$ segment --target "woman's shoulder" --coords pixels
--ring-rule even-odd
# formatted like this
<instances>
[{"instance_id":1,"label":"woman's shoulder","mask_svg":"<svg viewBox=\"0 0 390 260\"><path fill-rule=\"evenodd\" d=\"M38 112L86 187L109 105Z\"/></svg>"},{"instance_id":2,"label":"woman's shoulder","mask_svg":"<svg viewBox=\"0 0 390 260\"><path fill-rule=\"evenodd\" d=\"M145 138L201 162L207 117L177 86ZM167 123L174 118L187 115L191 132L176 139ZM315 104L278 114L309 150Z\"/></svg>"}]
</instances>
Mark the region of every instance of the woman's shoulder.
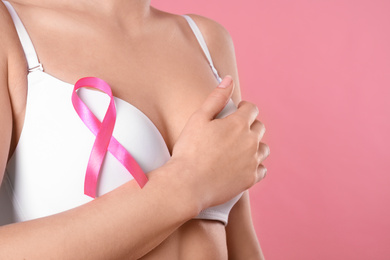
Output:
<instances>
[{"instance_id":1,"label":"woman's shoulder","mask_svg":"<svg viewBox=\"0 0 390 260\"><path fill-rule=\"evenodd\" d=\"M229 32L223 25L216 21L208 17L197 14L191 13L185 14L190 17L195 23L203 36L210 51L220 49L222 44L231 47L233 46L233 42L231 36ZM156 9L153 10L156 10L160 17L164 17L173 22L180 27L185 29L187 32L188 26L181 14L179 15L172 13L170 13Z\"/></svg>"},{"instance_id":2,"label":"woman's shoulder","mask_svg":"<svg viewBox=\"0 0 390 260\"><path fill-rule=\"evenodd\" d=\"M222 45L221 44L221 43L232 44L232 40L231 36L229 32L223 25L216 21L210 18L197 14L189 13L191 14L186 14L191 17L197 25L202 33L210 49L211 48Z\"/></svg>"},{"instance_id":3,"label":"woman's shoulder","mask_svg":"<svg viewBox=\"0 0 390 260\"><path fill-rule=\"evenodd\" d=\"M1 0L0 3L0 36L1 34L0 41L0 55L7 56L7 57L12 54L12 50L13 52L20 44L18 36L13 22L10 14L7 9L5 5Z\"/></svg>"},{"instance_id":4,"label":"woman's shoulder","mask_svg":"<svg viewBox=\"0 0 390 260\"><path fill-rule=\"evenodd\" d=\"M236 61L236 57L234 45L233 40L230 33L228 29L218 22L214 20L204 16L196 14L187 14L192 18L199 28L204 38L209 50L214 64L216 68L219 73L219 76L223 78L226 75L232 75L235 85L235 86L232 98L236 105L241 99L241 93L239 81L238 71Z\"/></svg>"},{"instance_id":5,"label":"woman's shoulder","mask_svg":"<svg viewBox=\"0 0 390 260\"><path fill-rule=\"evenodd\" d=\"M12 18L10 16L6 7L2 1L0 1L0 36L1 34L0 41L0 57L3 58L8 56L9 49L12 45L13 36L17 33L12 22Z\"/></svg>"},{"instance_id":6,"label":"woman's shoulder","mask_svg":"<svg viewBox=\"0 0 390 260\"><path fill-rule=\"evenodd\" d=\"M1 34L0 41L0 76L1 80L0 87L1 91L7 90L8 86L8 80L4 80L8 78L8 62L12 47L15 43L13 39L15 34L16 34L16 30L13 25L12 20L9 14L7 9L2 1L0 1L0 36Z\"/></svg>"},{"instance_id":7,"label":"woman's shoulder","mask_svg":"<svg viewBox=\"0 0 390 260\"><path fill-rule=\"evenodd\" d=\"M195 14L187 14L192 18L199 28L204 38L211 55L214 64L219 73L220 77L227 75L231 75L235 82L236 86L235 91L238 94L234 94L238 101L239 91L239 84L237 67L236 62L236 58L234 45L233 40L230 33L228 29L218 22L214 20L207 17Z\"/></svg>"},{"instance_id":8,"label":"woman's shoulder","mask_svg":"<svg viewBox=\"0 0 390 260\"><path fill-rule=\"evenodd\" d=\"M221 77L228 75L236 74L236 61L233 40L228 29L226 28L220 23L210 18L198 14L190 13L187 15L193 20L200 31L205 41L213 62ZM189 25L181 15L174 14L155 9L160 15L162 17L169 18L165 20L173 21L178 28L180 28L189 35L194 33L188 31Z\"/></svg>"},{"instance_id":9,"label":"woman's shoulder","mask_svg":"<svg viewBox=\"0 0 390 260\"><path fill-rule=\"evenodd\" d=\"M3 74L6 69L9 79L12 75L16 71L24 71L26 67L26 62L23 50L15 27L11 16L6 7L2 1L0 1L0 57L2 63L0 66L1 73Z\"/></svg>"}]
</instances>

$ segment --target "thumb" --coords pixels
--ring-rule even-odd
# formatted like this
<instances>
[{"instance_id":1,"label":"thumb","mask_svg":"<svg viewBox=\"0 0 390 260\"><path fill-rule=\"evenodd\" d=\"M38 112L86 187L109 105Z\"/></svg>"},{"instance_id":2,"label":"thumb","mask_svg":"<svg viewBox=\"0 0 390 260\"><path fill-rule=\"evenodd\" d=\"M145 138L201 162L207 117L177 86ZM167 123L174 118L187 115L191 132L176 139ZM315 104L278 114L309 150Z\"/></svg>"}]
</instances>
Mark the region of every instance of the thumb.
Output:
<instances>
[{"instance_id":1,"label":"thumb","mask_svg":"<svg viewBox=\"0 0 390 260\"><path fill-rule=\"evenodd\" d=\"M215 118L223 109L225 107L229 100L232 95L234 86L233 87L233 82L232 77L228 75L224 77L224 78L221 82L209 95L201 106L200 110L203 111L207 118L207 119L211 120Z\"/></svg>"}]
</instances>

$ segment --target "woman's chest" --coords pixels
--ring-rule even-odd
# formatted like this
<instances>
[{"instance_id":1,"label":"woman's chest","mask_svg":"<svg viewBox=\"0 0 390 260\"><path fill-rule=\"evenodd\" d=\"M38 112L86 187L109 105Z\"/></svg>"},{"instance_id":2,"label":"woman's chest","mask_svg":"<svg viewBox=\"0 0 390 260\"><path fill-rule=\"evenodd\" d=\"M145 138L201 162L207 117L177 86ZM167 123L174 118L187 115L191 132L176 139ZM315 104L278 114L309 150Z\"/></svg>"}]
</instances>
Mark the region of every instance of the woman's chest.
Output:
<instances>
[{"instance_id":1,"label":"woman's chest","mask_svg":"<svg viewBox=\"0 0 390 260\"><path fill-rule=\"evenodd\" d=\"M188 119L200 106L212 89L216 87L217 81L211 72L208 63L197 57L184 62L177 58L161 62L157 59L153 64L154 58L149 57L144 59L135 60L131 63L125 62L121 59L117 60L111 57L106 59L105 65L95 69L83 63L69 66L70 61L64 61L63 70L53 69L49 65L47 71L45 64L50 62L43 63L45 73L62 83L74 81L82 77L89 76L99 77L108 82L112 89L114 96L131 105L144 114L154 125L162 136L169 151L171 153L175 142ZM28 87L25 81L26 86L16 86L11 94L15 108L23 113L14 113L15 130L13 144L17 144L24 125L26 106L28 102ZM90 62L94 64L100 64L98 59ZM135 66L140 63L146 63L141 66ZM48 87L57 88L54 84ZM23 85L23 81L18 84Z\"/></svg>"},{"instance_id":2,"label":"woman's chest","mask_svg":"<svg viewBox=\"0 0 390 260\"><path fill-rule=\"evenodd\" d=\"M182 59L176 54L169 57L170 51L159 59L157 55L131 55L124 50L125 59L112 55L98 55L88 60L84 59L69 60L64 57L58 57L57 62L51 63L53 59L43 57L40 61L43 65L44 72L38 71L29 73L25 82L21 81L18 86L9 86L14 90L11 94L13 106L24 113L14 113L14 142L16 149L15 155L10 161L8 171L18 203L24 219L29 219L65 210L89 201L83 194L85 170L95 137L78 116L72 105L71 96L73 85L69 83L86 76L100 77L109 83L116 98L117 116L113 134L146 172L161 166L168 160L176 141L188 119L200 106L212 89L216 87L217 81L211 71L209 65L201 55L182 51ZM107 153L99 182L104 184L100 189L102 194L132 179L128 172L121 165L112 153ZM90 109L101 121L107 108L107 96L103 93L86 89L79 93ZM20 60L20 76L25 62ZM53 203L62 199L64 203ZM60 69L57 64L64 64ZM74 57L81 55L75 52Z\"/></svg>"},{"instance_id":3,"label":"woman's chest","mask_svg":"<svg viewBox=\"0 0 390 260\"><path fill-rule=\"evenodd\" d=\"M20 220L26 220L56 213L82 204L90 200L83 192L84 178L89 158L96 136L89 130L88 126L76 112L72 103L72 95L73 85L60 80L44 72L36 71L28 75L28 87L23 125L19 126L21 131L16 150L7 167L7 175L20 208L16 209ZM131 95L135 101L126 101L126 94L132 91L118 89L125 93L124 98L114 97L117 113L114 131L112 135L132 156L146 173L163 165L170 157L171 150L176 139L189 117L203 101L205 93L199 90L180 88L180 85L172 85L177 87L175 94L170 95L167 88L167 92L155 90L147 94L151 97L144 96L136 91L136 97L144 97L143 102ZM131 175L123 166L116 156L114 151L107 152L99 177L98 195L101 195L132 179ZM107 109L109 100L108 96L101 92L88 89L82 89L77 93L89 109L101 122Z\"/></svg>"}]
</instances>

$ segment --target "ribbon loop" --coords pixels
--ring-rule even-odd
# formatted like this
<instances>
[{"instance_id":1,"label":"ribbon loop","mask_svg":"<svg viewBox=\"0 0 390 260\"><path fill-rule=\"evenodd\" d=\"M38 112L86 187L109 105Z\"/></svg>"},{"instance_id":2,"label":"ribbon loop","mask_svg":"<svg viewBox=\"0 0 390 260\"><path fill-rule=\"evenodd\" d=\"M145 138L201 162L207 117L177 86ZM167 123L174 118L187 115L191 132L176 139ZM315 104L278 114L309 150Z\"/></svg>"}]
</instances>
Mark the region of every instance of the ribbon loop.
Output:
<instances>
[{"instance_id":1,"label":"ribbon loop","mask_svg":"<svg viewBox=\"0 0 390 260\"><path fill-rule=\"evenodd\" d=\"M130 154L112 135L116 119L116 111L114 99L110 86L102 79L95 77L85 77L78 80L74 87L72 95L72 103L78 115L83 122L96 137L89 159L87 167L84 185L84 194L94 198L96 197L97 182L100 170L107 150L125 167L137 182L141 188L145 185L148 180L142 169L136 161ZM77 94L77 90L83 87L90 87L101 90L110 97L110 102L102 122L101 123L80 98Z\"/></svg>"}]
</instances>

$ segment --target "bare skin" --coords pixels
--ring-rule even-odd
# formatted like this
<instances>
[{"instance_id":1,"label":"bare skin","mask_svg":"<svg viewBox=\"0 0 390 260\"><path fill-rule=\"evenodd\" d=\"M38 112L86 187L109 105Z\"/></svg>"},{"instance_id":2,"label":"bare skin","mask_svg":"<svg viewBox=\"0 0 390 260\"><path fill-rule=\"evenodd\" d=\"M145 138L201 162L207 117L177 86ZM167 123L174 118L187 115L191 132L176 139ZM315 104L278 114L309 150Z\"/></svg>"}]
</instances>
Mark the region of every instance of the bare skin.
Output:
<instances>
[{"instance_id":1,"label":"bare skin","mask_svg":"<svg viewBox=\"0 0 390 260\"><path fill-rule=\"evenodd\" d=\"M141 110L150 118L160 131L172 155L181 148L175 148L189 119L198 109L217 84L208 64L194 36L187 23L182 17L162 12L150 7L149 1L112 1L108 3L74 2L64 4L59 1L21 1L11 1L24 23L46 72L66 82L73 83L78 79L87 75L97 76L105 80L111 85L114 95L127 101ZM255 234L250 216L249 198L247 192L233 208L226 229L219 221L189 220L202 208L217 202L203 202L202 206L195 206L196 210L183 206L182 217L178 219L167 215L165 221L167 228L154 228L159 232L156 239L146 236L151 242L140 241L127 249L107 252L107 256L128 259L169 259L264 259ZM23 125L26 100L27 81L26 62L17 36L14 32L8 42L3 44L9 50L6 55L7 64L9 100L2 100L3 105L9 101L12 107L13 128L9 155L14 151ZM233 45L229 35L219 24L203 17L192 15L205 37L215 64L221 76L232 75L235 85L232 98L238 107L241 100ZM129 193L133 197L140 193L135 187L134 183L129 183L96 201L95 205L91 205L62 214L56 221L67 219L71 216L89 215L88 211L113 201L117 194ZM260 143L258 150L259 163L269 155L269 148L264 144ZM164 167L165 172L184 169L172 163ZM46 225L39 219L33 226ZM151 173L156 183L161 180ZM141 227L140 234L146 231ZM9 232L19 230L10 228ZM176 158L185 158L182 154ZM263 169L258 174L262 176Z\"/></svg>"}]
</instances>

